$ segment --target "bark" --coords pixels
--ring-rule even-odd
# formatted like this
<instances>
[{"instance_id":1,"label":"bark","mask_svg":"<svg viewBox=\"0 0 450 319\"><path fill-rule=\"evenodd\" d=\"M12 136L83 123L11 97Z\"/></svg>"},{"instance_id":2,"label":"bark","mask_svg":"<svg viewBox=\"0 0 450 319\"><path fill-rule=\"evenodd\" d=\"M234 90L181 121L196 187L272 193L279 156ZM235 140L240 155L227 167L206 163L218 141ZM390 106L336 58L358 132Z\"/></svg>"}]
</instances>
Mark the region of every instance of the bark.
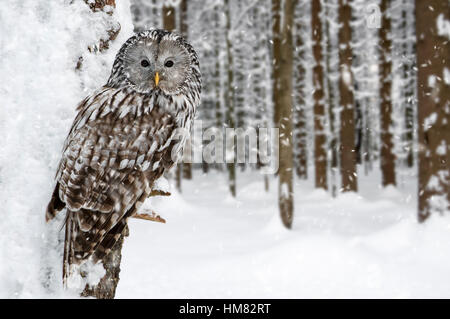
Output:
<instances>
[{"instance_id":1,"label":"bark","mask_svg":"<svg viewBox=\"0 0 450 319\"><path fill-rule=\"evenodd\" d=\"M439 35L438 21L450 20L450 2L438 0L416 0L416 26L417 48L418 83L418 139L419 147L418 162L419 173L418 202L418 217L421 222L425 221L431 214L448 212L450 208L450 176L449 172L450 154L449 150L450 140L450 87L447 76L444 72L450 70L449 56L450 44L443 31Z\"/></svg>"},{"instance_id":2,"label":"bark","mask_svg":"<svg viewBox=\"0 0 450 319\"><path fill-rule=\"evenodd\" d=\"M390 0L382 0L381 3L382 22L380 30L379 28L380 46L381 51L380 54L380 112L381 119L380 123L381 127L380 135L381 141L381 149L380 160L382 176L382 186L392 185L396 185L395 166L395 157L393 153L393 137L391 132L392 118L392 101L391 97L392 79L392 57L391 22L389 15Z\"/></svg>"},{"instance_id":3,"label":"bark","mask_svg":"<svg viewBox=\"0 0 450 319\"><path fill-rule=\"evenodd\" d=\"M312 0L311 13L312 16L311 21L313 48L313 54L315 62L313 70L314 123L314 143L315 147L314 151L315 165L315 187L320 188L327 189L327 156L325 147L326 141L326 136L324 128L325 115L324 96L324 82L322 45L322 22L320 17L321 13L321 0Z\"/></svg>"},{"instance_id":4,"label":"bark","mask_svg":"<svg viewBox=\"0 0 450 319\"><path fill-rule=\"evenodd\" d=\"M168 31L174 31L176 28L176 19L175 8L172 6L163 6L162 10L163 28Z\"/></svg>"},{"instance_id":5,"label":"bark","mask_svg":"<svg viewBox=\"0 0 450 319\"><path fill-rule=\"evenodd\" d=\"M339 20L340 26L338 38L339 38L339 51L340 73L339 80L340 104L342 108L341 115L341 124L340 137L341 143L340 147L341 169L342 191L357 191L356 155L355 148L355 124L353 86L352 59L352 51L351 42L352 38L350 22L352 13L350 4L352 0L339 0Z\"/></svg>"},{"instance_id":6,"label":"bark","mask_svg":"<svg viewBox=\"0 0 450 319\"><path fill-rule=\"evenodd\" d=\"M279 178L279 208L282 221L287 228L291 228L293 219L293 165L292 130L292 84L293 62L293 53L292 34L294 3L294 0L283 0L283 6L281 6L280 0L273 0L272 5L272 10L274 10L273 28L274 72L274 90L273 88L275 111L275 126L279 128L279 168L278 172ZM283 20L280 14L282 11Z\"/></svg>"}]
</instances>

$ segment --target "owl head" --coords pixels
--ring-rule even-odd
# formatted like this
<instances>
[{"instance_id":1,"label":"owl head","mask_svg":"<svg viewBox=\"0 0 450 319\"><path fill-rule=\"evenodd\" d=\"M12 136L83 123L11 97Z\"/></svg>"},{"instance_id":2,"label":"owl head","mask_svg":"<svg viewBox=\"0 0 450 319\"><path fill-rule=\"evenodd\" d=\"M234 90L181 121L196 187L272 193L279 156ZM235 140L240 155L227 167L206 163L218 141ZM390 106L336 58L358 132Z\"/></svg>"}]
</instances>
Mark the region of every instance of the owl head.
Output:
<instances>
[{"instance_id":1,"label":"owl head","mask_svg":"<svg viewBox=\"0 0 450 319\"><path fill-rule=\"evenodd\" d=\"M167 95L176 95L185 92L193 82L198 81L200 74L198 58L192 46L185 41L181 36L164 30L154 29L137 33L125 42L116 56L111 74L107 86L119 88L125 86L130 86L136 91L142 93L150 93L154 91L160 91Z\"/></svg>"}]
</instances>

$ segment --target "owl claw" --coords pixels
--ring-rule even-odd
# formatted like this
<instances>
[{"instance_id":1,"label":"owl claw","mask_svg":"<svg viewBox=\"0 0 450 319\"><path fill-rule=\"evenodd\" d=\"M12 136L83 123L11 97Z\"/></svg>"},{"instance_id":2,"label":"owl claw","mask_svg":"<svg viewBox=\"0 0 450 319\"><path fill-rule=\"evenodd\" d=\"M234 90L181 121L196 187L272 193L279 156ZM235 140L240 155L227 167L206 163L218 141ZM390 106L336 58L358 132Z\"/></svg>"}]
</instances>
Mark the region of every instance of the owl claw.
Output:
<instances>
[{"instance_id":1,"label":"owl claw","mask_svg":"<svg viewBox=\"0 0 450 319\"><path fill-rule=\"evenodd\" d=\"M152 190L148 197L157 196L170 196L171 194L171 193L166 191L160 190L154 189L156 190Z\"/></svg>"},{"instance_id":2,"label":"owl claw","mask_svg":"<svg viewBox=\"0 0 450 319\"><path fill-rule=\"evenodd\" d=\"M151 214L143 213L139 214L139 213L134 214L132 217L134 218L147 220L156 222L165 223L166 223L166 220L161 217L154 212L152 210Z\"/></svg>"}]
</instances>

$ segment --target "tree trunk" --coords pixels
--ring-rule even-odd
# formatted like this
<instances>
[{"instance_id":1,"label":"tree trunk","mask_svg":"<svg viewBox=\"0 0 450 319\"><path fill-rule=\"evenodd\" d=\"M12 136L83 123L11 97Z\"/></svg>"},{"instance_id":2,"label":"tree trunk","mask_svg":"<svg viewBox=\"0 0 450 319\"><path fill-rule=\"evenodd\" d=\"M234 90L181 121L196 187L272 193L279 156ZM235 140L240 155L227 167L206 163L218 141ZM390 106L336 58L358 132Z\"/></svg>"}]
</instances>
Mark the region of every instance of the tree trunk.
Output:
<instances>
[{"instance_id":1,"label":"tree trunk","mask_svg":"<svg viewBox=\"0 0 450 319\"><path fill-rule=\"evenodd\" d=\"M380 44L380 86L380 111L381 119L380 124L381 128L380 132L381 144L381 149L380 160L382 176L382 186L392 185L396 185L395 166L395 157L393 153L393 137L391 132L392 118L392 101L391 97L392 77L392 52L391 29L391 20L389 16L390 0L382 0L381 3L382 22L381 27L379 30Z\"/></svg>"},{"instance_id":2,"label":"tree trunk","mask_svg":"<svg viewBox=\"0 0 450 319\"><path fill-rule=\"evenodd\" d=\"M231 29L230 5L228 0L224 0L224 5L226 21L226 47L228 63L227 64L228 71L227 72L227 88L225 91L226 120L227 128L235 128L234 113L234 97L235 93L234 86L233 61L232 48ZM234 198L236 195L236 177L235 152L235 148L234 145L232 150L233 154L233 162L228 163L227 159L227 166L229 182L229 188L232 195ZM228 153L231 150L227 150Z\"/></svg>"},{"instance_id":3,"label":"tree trunk","mask_svg":"<svg viewBox=\"0 0 450 319\"><path fill-rule=\"evenodd\" d=\"M450 208L450 177L449 172L450 154L449 150L450 140L450 87L448 77L450 66L449 60L450 44L442 24L450 19L450 2L439 0L416 0L416 26L417 48L418 84L418 127L419 159L418 215L419 221L424 222L431 214L448 212Z\"/></svg>"},{"instance_id":4,"label":"tree trunk","mask_svg":"<svg viewBox=\"0 0 450 319\"><path fill-rule=\"evenodd\" d=\"M128 236L128 227L126 227L118 240L111 250L112 251L101 260L106 271L105 275L96 286L92 287L86 286L84 290L80 295L84 297L94 297L100 299L110 299L114 298L119 279L121 258L122 257L121 253L124 237ZM115 0L95 0L95 2L86 2L90 7L93 12L102 11L106 4L115 8ZM115 39L120 29L116 30L108 30L109 38L107 41L103 40L100 41L99 50L102 51L109 49L109 42Z\"/></svg>"},{"instance_id":5,"label":"tree trunk","mask_svg":"<svg viewBox=\"0 0 450 319\"><path fill-rule=\"evenodd\" d=\"M340 144L342 187L342 191L357 191L357 178L356 163L355 140L355 124L353 87L352 60L351 28L350 23L352 14L350 4L352 0L339 0L339 21L340 25L339 34L339 55L340 69L339 84L341 112L341 129L340 134L341 146Z\"/></svg>"},{"instance_id":6,"label":"tree trunk","mask_svg":"<svg viewBox=\"0 0 450 319\"><path fill-rule=\"evenodd\" d=\"M314 143L315 147L314 151L315 165L315 187L320 188L327 189L327 155L325 147L326 141L326 136L324 128L325 117L323 68L322 41L322 22L320 17L321 13L321 0L312 0L311 13L311 21L313 48L313 54L315 62L313 70L314 123Z\"/></svg>"},{"instance_id":7,"label":"tree trunk","mask_svg":"<svg viewBox=\"0 0 450 319\"><path fill-rule=\"evenodd\" d=\"M414 97L413 72L413 63L411 60L411 50L413 46L410 44L409 37L408 27L411 27L408 23L409 13L410 11L408 1L410 0L404 0L402 4L404 8L402 12L402 25L404 42L402 48L402 54L408 59L408 63L403 63L403 77L405 82L403 97L405 108L405 132L404 137L405 149L407 153L406 162L408 167L412 168L414 163L414 102L413 104Z\"/></svg>"},{"instance_id":8,"label":"tree trunk","mask_svg":"<svg viewBox=\"0 0 450 319\"><path fill-rule=\"evenodd\" d=\"M221 52L223 52L223 25L220 18L222 13L223 8L220 6L214 6L214 30L213 34L214 44L214 71L213 75L214 89L214 96L215 100L214 104L215 114L215 124L217 128L223 127L225 121L224 116L222 97L222 63ZM223 171L223 164L224 163L220 162L215 164L216 169ZM223 140L221 136L216 137L221 139L222 144ZM227 94L226 92L223 94Z\"/></svg>"},{"instance_id":9,"label":"tree trunk","mask_svg":"<svg viewBox=\"0 0 450 319\"><path fill-rule=\"evenodd\" d=\"M175 8L172 6L168 6L164 5L162 9L163 27L165 30L170 31L174 31L176 28L176 21Z\"/></svg>"},{"instance_id":10,"label":"tree trunk","mask_svg":"<svg viewBox=\"0 0 450 319\"><path fill-rule=\"evenodd\" d=\"M300 16L301 11L300 4L300 0L297 0L295 6L295 38L296 53L294 57L296 67L296 71L294 75L295 102L294 105L295 138L296 148L295 157L296 161L295 165L296 169L296 173L299 178L306 180L308 176L308 164L307 141L306 114L305 110L306 106L305 99L305 73L306 71L304 66L305 60L304 47L304 43L302 35L303 28Z\"/></svg>"},{"instance_id":11,"label":"tree trunk","mask_svg":"<svg viewBox=\"0 0 450 319\"><path fill-rule=\"evenodd\" d=\"M326 24L326 35L327 39L326 44L326 70L328 101L328 105L329 127L330 132L329 145L331 154L330 159L330 182L332 195L336 196L337 191L336 178L336 172L338 165L338 160L337 139L335 125L335 110L336 106L335 99L335 91L334 93L335 85L332 79L333 70L332 68L331 59L333 52L333 48L331 40L331 33L329 20L331 17L329 14L329 7L330 3L326 2L325 10Z\"/></svg>"},{"instance_id":12,"label":"tree trunk","mask_svg":"<svg viewBox=\"0 0 450 319\"><path fill-rule=\"evenodd\" d=\"M274 115L275 126L279 128L279 168L278 172L279 178L279 208L282 221L287 228L291 228L293 219L293 159L292 136L292 84L293 62L292 27L293 23L294 0L284 0L282 7L279 0L273 0L272 10L274 10L273 29L274 71L273 69L274 85L273 92L274 96L275 116Z\"/></svg>"},{"instance_id":13,"label":"tree trunk","mask_svg":"<svg viewBox=\"0 0 450 319\"><path fill-rule=\"evenodd\" d=\"M115 296L117 286L119 282L120 267L122 255L121 254L124 238L129 235L129 229L127 225L120 237L111 250L111 252L103 258L102 262L104 267L106 271L105 275L96 286L92 287L87 285L81 294L81 296L86 297L94 297L98 299L113 299Z\"/></svg>"}]
</instances>

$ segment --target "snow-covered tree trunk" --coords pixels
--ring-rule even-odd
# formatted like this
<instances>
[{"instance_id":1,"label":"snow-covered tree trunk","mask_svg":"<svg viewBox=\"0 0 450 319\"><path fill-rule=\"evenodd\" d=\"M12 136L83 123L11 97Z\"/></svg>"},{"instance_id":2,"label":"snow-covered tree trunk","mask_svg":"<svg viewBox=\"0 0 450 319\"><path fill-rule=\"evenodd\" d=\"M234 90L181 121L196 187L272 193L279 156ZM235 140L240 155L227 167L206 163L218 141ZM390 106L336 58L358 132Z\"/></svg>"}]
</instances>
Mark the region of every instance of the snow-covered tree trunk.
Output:
<instances>
[{"instance_id":1,"label":"snow-covered tree trunk","mask_svg":"<svg viewBox=\"0 0 450 319\"><path fill-rule=\"evenodd\" d=\"M431 214L448 212L450 208L450 173L449 169L450 155L450 61L449 53L450 49L449 33L450 15L450 2L439 0L416 0L416 25L417 47L418 83L418 124L419 162L418 214L420 222L426 220Z\"/></svg>"},{"instance_id":2,"label":"snow-covered tree trunk","mask_svg":"<svg viewBox=\"0 0 450 319\"><path fill-rule=\"evenodd\" d=\"M327 189L327 167L326 134L324 125L326 120L325 115L325 111L324 80L322 42L321 0L312 0L311 13L312 17L311 22L313 47L313 51L315 63L313 68L314 102L314 148L315 170L315 187L320 188Z\"/></svg>"},{"instance_id":3,"label":"snow-covered tree trunk","mask_svg":"<svg viewBox=\"0 0 450 319\"><path fill-rule=\"evenodd\" d=\"M294 98L294 136L293 136L295 145L294 150L295 166L297 176L302 179L307 179L308 175L308 159L307 144L308 134L306 110L307 107L305 99L305 81L306 73L305 66L306 64L304 36L306 27L303 20L304 14L302 5L304 0L297 0L295 5L294 18L294 41L295 45L294 50L294 76L293 80Z\"/></svg>"},{"instance_id":4,"label":"snow-covered tree trunk","mask_svg":"<svg viewBox=\"0 0 450 319\"><path fill-rule=\"evenodd\" d=\"M403 66L402 68L404 85L403 86L403 99L405 114L404 147L406 154L406 163L410 168L413 167L414 161L414 148L415 138L414 130L416 126L414 121L416 102L416 83L415 61L414 16L414 3L411 1L403 0L402 5L402 34L403 42L402 46Z\"/></svg>"},{"instance_id":5,"label":"snow-covered tree trunk","mask_svg":"<svg viewBox=\"0 0 450 319\"><path fill-rule=\"evenodd\" d=\"M103 258L101 262L106 272L97 285L93 286L87 285L81 294L81 296L88 297L94 297L98 299L110 299L114 298L117 286L119 281L120 267L122 255L122 248L124 237L128 236L128 226L126 226L120 237L112 248L110 253ZM95 0L94 2L90 1L85 2L90 5L93 12L104 10L107 5L110 8L116 8L115 0ZM117 30L108 30L108 34L110 35L109 39L103 40L105 39L100 40L98 48L100 52L107 50L109 47L109 43L115 39L120 29L120 25ZM89 274L81 273L82 276L87 276ZM109 10L108 12L112 14Z\"/></svg>"},{"instance_id":6,"label":"snow-covered tree trunk","mask_svg":"<svg viewBox=\"0 0 450 319\"><path fill-rule=\"evenodd\" d=\"M380 161L382 176L382 186L392 185L396 185L395 164L394 148L392 130L392 82L392 50L391 29L390 6L391 0L382 0L380 6L382 17L382 22L380 30L379 28L380 46L380 99L381 131L380 130L381 148Z\"/></svg>"}]
</instances>

